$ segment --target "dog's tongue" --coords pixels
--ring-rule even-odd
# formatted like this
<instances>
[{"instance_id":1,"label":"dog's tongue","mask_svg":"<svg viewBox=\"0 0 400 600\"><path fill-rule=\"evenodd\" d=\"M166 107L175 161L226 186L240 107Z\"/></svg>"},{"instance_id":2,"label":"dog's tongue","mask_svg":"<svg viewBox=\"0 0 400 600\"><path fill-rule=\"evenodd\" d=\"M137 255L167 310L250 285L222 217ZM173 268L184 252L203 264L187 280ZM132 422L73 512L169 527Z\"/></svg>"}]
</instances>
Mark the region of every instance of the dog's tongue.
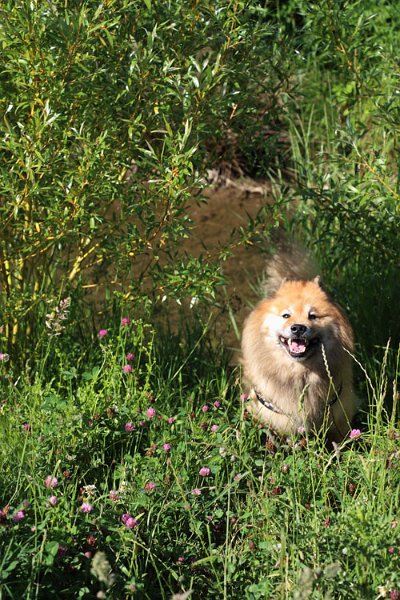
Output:
<instances>
[{"instance_id":1,"label":"dog's tongue","mask_svg":"<svg viewBox=\"0 0 400 600\"><path fill-rule=\"evenodd\" d=\"M300 339L289 339L289 347L291 352L295 354L300 354L305 352L306 350L306 345L304 341Z\"/></svg>"}]
</instances>

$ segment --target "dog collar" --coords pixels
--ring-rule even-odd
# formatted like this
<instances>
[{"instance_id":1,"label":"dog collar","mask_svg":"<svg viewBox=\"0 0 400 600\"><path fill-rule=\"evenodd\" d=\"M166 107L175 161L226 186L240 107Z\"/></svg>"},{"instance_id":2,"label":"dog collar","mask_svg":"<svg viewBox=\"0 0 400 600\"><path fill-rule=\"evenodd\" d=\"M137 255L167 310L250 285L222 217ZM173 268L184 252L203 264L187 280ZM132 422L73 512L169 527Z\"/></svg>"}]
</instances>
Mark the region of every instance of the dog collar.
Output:
<instances>
[{"instance_id":1,"label":"dog collar","mask_svg":"<svg viewBox=\"0 0 400 600\"><path fill-rule=\"evenodd\" d=\"M264 407L278 414L285 414L273 404L273 403L262 396L254 386L253 388L254 392L257 399ZM335 391L334 397L328 402L328 406L332 406L339 400L341 392L343 387L343 383L341 383L337 392Z\"/></svg>"},{"instance_id":2,"label":"dog collar","mask_svg":"<svg viewBox=\"0 0 400 600\"><path fill-rule=\"evenodd\" d=\"M255 387L253 387L254 392L257 399L264 407L278 414L284 414L281 410L276 407L273 403L266 399L259 393Z\"/></svg>"}]
</instances>

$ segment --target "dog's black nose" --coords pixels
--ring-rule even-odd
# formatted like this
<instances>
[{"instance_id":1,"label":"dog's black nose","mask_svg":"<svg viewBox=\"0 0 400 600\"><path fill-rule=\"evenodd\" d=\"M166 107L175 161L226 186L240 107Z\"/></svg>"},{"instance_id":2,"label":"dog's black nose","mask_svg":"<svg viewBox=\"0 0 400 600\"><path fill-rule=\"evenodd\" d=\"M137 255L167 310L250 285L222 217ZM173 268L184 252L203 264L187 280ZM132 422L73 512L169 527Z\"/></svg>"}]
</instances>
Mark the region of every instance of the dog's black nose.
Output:
<instances>
[{"instance_id":1,"label":"dog's black nose","mask_svg":"<svg viewBox=\"0 0 400 600\"><path fill-rule=\"evenodd\" d=\"M304 335L307 330L307 328L305 325L299 324L293 324L290 329L291 329L291 333L297 335Z\"/></svg>"}]
</instances>

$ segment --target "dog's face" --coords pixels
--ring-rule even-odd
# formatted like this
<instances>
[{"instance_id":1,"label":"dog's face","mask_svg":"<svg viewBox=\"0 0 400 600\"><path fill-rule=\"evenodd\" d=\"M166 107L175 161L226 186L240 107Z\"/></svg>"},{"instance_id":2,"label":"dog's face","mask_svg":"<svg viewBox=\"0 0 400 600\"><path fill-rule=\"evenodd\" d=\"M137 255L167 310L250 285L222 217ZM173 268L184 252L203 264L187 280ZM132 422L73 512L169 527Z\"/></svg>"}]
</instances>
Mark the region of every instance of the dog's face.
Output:
<instances>
[{"instance_id":1,"label":"dog's face","mask_svg":"<svg viewBox=\"0 0 400 600\"><path fill-rule=\"evenodd\" d=\"M327 295L320 286L319 279L311 281L285 281L265 306L266 310L262 318L262 326L265 342L274 344L279 351L290 361L305 362L321 358L321 345L323 345L327 353L338 344L342 345L346 341L341 339L343 331L347 330L345 319L338 307L330 301Z\"/></svg>"}]
</instances>

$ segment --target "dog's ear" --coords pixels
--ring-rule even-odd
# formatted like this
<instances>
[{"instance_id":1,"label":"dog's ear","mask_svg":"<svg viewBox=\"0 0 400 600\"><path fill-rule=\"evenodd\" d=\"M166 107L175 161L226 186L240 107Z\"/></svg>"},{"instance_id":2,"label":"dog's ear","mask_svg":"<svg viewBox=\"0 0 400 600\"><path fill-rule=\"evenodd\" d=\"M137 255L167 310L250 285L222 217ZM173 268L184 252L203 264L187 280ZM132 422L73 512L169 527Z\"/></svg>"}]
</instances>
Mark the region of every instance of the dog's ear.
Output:
<instances>
[{"instance_id":1,"label":"dog's ear","mask_svg":"<svg viewBox=\"0 0 400 600\"><path fill-rule=\"evenodd\" d=\"M319 287L323 288L323 284L322 286L320 275L317 275L313 280L313 282L317 284Z\"/></svg>"},{"instance_id":2,"label":"dog's ear","mask_svg":"<svg viewBox=\"0 0 400 600\"><path fill-rule=\"evenodd\" d=\"M320 275L317 275L312 281L317 285L318 285L321 290L330 297L330 295L329 291L324 284L324 283L321 279ZM332 298L331 301L333 302Z\"/></svg>"}]
</instances>

